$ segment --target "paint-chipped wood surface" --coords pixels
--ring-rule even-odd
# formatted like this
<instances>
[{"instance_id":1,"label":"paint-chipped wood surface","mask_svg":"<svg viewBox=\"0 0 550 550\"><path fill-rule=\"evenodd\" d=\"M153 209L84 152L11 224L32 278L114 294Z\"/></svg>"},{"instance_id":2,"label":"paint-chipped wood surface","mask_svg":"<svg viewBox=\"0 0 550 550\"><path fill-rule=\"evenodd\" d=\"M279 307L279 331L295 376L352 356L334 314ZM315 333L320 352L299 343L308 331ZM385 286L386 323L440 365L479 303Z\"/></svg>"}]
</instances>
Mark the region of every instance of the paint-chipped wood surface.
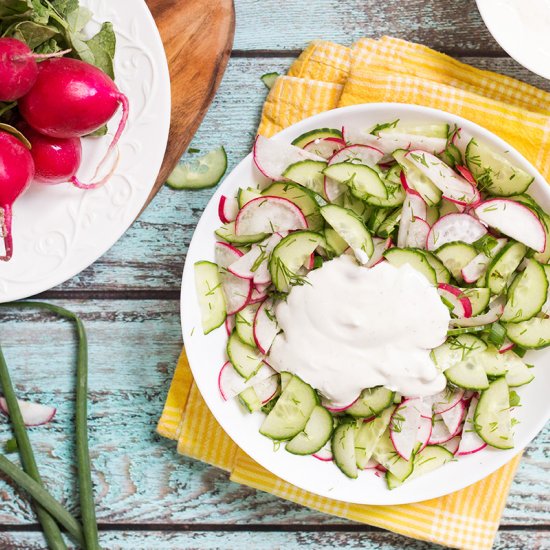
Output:
<instances>
[{"instance_id":1,"label":"paint-chipped wood surface","mask_svg":"<svg viewBox=\"0 0 550 550\"><path fill-rule=\"evenodd\" d=\"M212 191L176 192L164 188L125 236L102 259L80 275L45 295L81 314L89 331L91 376L90 433L102 542L105 549L280 548L360 548L368 550L426 550L440 548L321 514L227 481L226 473L176 454L173 444L154 435L154 430L181 345L178 305L181 270L193 229ZM224 143L232 167L248 152L266 91L259 78L265 72L286 70L298 50L312 37L330 38L347 43L362 35L376 36L385 33L422 42L451 53L472 64L515 76L550 91L550 83L528 73L505 55L487 33L472 1L424 0L374 2L370 0L312 1L236 0L237 24L234 54L215 100L191 145L205 151ZM74 347L70 325L43 314L3 312L0 324L0 338L20 395L50 403L60 408L54 424L31 431L44 477L56 496L76 512L72 435ZM495 545L497 550L550 550L550 426L528 447L513 485ZM45 547L31 510L7 482L0 478L0 547L33 550ZM0 445L10 437L9 426L0 419Z\"/></svg>"}]
</instances>

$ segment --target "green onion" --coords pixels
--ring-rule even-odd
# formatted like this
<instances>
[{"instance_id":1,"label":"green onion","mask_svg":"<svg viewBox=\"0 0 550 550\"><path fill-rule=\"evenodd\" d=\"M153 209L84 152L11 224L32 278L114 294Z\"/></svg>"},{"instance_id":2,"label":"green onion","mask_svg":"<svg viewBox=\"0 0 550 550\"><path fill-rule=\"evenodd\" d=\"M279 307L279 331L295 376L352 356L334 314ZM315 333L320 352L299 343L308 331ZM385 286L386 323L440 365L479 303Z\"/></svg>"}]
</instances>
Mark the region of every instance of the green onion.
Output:
<instances>
[{"instance_id":1,"label":"green onion","mask_svg":"<svg viewBox=\"0 0 550 550\"><path fill-rule=\"evenodd\" d=\"M497 322L491 324L490 330L488 336L489 340L498 348L502 346L505 340L507 332L504 326Z\"/></svg>"},{"instance_id":2,"label":"green onion","mask_svg":"<svg viewBox=\"0 0 550 550\"><path fill-rule=\"evenodd\" d=\"M24 471L45 490L43 484L21 413L2 350L0 345L0 384L3 390L14 432L16 441ZM67 548L60 531L54 519L40 506L36 506L35 513L42 527L48 546L53 549L65 549Z\"/></svg>"},{"instance_id":3,"label":"green onion","mask_svg":"<svg viewBox=\"0 0 550 550\"><path fill-rule=\"evenodd\" d=\"M0 455L0 470L9 477L19 486L25 490L35 501L39 503L42 509L48 511L50 516L59 522L67 531L79 544L83 544L82 528L75 518L64 508L62 504L55 500L41 484L36 481L10 461L4 455Z\"/></svg>"},{"instance_id":4,"label":"green onion","mask_svg":"<svg viewBox=\"0 0 550 550\"><path fill-rule=\"evenodd\" d=\"M524 348L516 344L515 344L512 350L515 354L521 358L523 358L527 352L527 349Z\"/></svg>"},{"instance_id":5,"label":"green onion","mask_svg":"<svg viewBox=\"0 0 550 550\"><path fill-rule=\"evenodd\" d=\"M93 488L91 476L91 464L88 445L87 407L88 371L88 354L87 339L85 329L79 317L69 310L48 303L28 301L30 302L17 302L0 305L6 307L33 308L43 309L75 322L78 337L77 374L76 401L76 444L78 479L80 498L80 505L86 550L100 550L93 494Z\"/></svg>"}]
</instances>

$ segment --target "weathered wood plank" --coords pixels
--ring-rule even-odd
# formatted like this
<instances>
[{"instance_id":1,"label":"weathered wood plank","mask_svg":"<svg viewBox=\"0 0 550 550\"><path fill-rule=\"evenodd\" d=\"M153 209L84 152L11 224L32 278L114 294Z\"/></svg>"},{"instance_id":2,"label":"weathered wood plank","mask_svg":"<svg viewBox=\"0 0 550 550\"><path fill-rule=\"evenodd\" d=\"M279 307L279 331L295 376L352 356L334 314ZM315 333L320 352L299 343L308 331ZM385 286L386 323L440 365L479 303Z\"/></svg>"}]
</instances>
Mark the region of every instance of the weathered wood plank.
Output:
<instances>
[{"instance_id":1,"label":"weathered wood plank","mask_svg":"<svg viewBox=\"0 0 550 550\"><path fill-rule=\"evenodd\" d=\"M469 52L475 55L479 52L503 52L487 30L476 7L475 0L452 2L417 0L387 0L383 2L372 0L349 0L345 2L334 2L330 0L319 0L307 3L292 1L265 0L261 2L254 0L238 0L236 4L237 22L237 31L234 48L245 50L259 50L301 49L309 40L320 38L329 39L348 44L363 36L377 37L387 34L422 43L441 50L464 53Z\"/></svg>"},{"instance_id":2,"label":"weathered wood plank","mask_svg":"<svg viewBox=\"0 0 550 550\"><path fill-rule=\"evenodd\" d=\"M74 300L58 302L79 313L84 320L89 336L91 377L90 432L99 520L104 523L127 524L224 524L257 525L317 524L333 525L350 523L300 507L283 500L228 482L226 473L201 463L176 455L174 442L162 440L154 432L180 348L178 301ZM1 310L0 339L20 397L53 404L59 408L55 421L48 426L31 429L32 437L44 477L56 496L75 509L73 433L74 344L70 325L43 314L6 312ZM529 446L514 483L503 520L506 525L549 525L550 517L547 501L550 485L547 469L550 452L550 425ZM0 525L27 525L35 523L30 507L15 495L6 480L0 480ZM0 447L11 435L7 421L0 417Z\"/></svg>"},{"instance_id":3,"label":"weathered wood plank","mask_svg":"<svg viewBox=\"0 0 550 550\"><path fill-rule=\"evenodd\" d=\"M109 252L89 268L76 277L62 285L57 289L94 291L117 290L121 291L134 290L164 290L179 291L181 274L185 254L195 226L213 190L179 192L164 188L141 217ZM219 92L191 146L206 151L223 144L227 147L230 169L249 152L263 102L267 92L259 77L268 71L286 71L292 60L287 58L259 59L240 59L231 60ZM499 71L524 80L550 91L550 82L537 77L508 58L464 58L482 68Z\"/></svg>"},{"instance_id":4,"label":"weathered wood plank","mask_svg":"<svg viewBox=\"0 0 550 550\"><path fill-rule=\"evenodd\" d=\"M184 532L149 531L145 532L126 531L101 532L100 541L104 548L112 548L134 550L146 549L151 550L211 550L219 548L237 548L301 550L305 548L334 549L338 548L380 550L400 550L406 547L409 550L435 550L444 548L440 546L404 538L395 534L384 532L272 532L241 531L237 532L219 531L191 531ZM498 533L493 550L515 550L526 547L530 550L546 550L550 548L548 532L518 531L506 531ZM32 532L8 532L0 534L0 547L10 550L40 550L45 549L41 533Z\"/></svg>"}]
</instances>

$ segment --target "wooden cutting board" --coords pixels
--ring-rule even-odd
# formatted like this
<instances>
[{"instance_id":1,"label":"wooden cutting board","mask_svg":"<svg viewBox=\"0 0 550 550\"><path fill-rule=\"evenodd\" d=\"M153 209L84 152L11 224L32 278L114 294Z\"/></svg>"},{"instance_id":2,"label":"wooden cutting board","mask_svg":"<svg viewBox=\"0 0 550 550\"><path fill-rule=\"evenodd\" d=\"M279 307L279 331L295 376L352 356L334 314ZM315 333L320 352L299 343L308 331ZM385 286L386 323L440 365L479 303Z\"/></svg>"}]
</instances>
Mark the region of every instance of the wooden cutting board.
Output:
<instances>
[{"instance_id":1,"label":"wooden cutting board","mask_svg":"<svg viewBox=\"0 0 550 550\"><path fill-rule=\"evenodd\" d=\"M144 207L149 203L164 183L190 142L205 114L217 90L226 67L232 48L235 26L235 14L233 0L146 0L158 27L164 44L170 71L172 101L170 133L165 157L157 181Z\"/></svg>"}]
</instances>

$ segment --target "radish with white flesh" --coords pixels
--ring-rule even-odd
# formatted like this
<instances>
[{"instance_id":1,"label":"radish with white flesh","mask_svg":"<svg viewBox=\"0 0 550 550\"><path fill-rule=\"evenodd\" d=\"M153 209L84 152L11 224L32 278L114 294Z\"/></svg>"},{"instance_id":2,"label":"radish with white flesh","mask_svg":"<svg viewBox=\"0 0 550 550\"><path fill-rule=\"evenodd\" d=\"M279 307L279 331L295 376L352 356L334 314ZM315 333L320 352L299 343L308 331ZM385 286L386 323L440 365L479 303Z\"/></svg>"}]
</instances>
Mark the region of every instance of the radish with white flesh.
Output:
<instances>
[{"instance_id":1,"label":"radish with white flesh","mask_svg":"<svg viewBox=\"0 0 550 550\"><path fill-rule=\"evenodd\" d=\"M440 218L432 227L427 239L427 249L433 251L447 243L458 241L469 244L474 243L486 234L487 230L480 222L470 215L461 213L449 214Z\"/></svg>"},{"instance_id":2,"label":"radish with white flesh","mask_svg":"<svg viewBox=\"0 0 550 550\"><path fill-rule=\"evenodd\" d=\"M446 164L434 155L423 151L415 150L411 150L406 156L422 174L423 174L437 187L442 191L444 198L453 202L464 205L477 203L480 199L480 194L476 187L457 174Z\"/></svg>"},{"instance_id":3,"label":"radish with white flesh","mask_svg":"<svg viewBox=\"0 0 550 550\"><path fill-rule=\"evenodd\" d=\"M433 405L432 406L434 414L441 414L449 410L455 406L464 398L465 390L461 389L451 390L447 388L439 393L431 397Z\"/></svg>"},{"instance_id":4,"label":"radish with white flesh","mask_svg":"<svg viewBox=\"0 0 550 550\"><path fill-rule=\"evenodd\" d=\"M228 400L236 396L244 390L277 374L271 367L264 362L260 367L253 377L247 380L236 371L230 361L227 361L222 367L218 376L218 387L221 395L224 400Z\"/></svg>"},{"instance_id":5,"label":"radish with white flesh","mask_svg":"<svg viewBox=\"0 0 550 550\"><path fill-rule=\"evenodd\" d=\"M543 225L538 216L529 208L523 204L509 199L492 199L485 201L475 208L475 214L482 222L508 236L538 252L544 252L546 245L546 233Z\"/></svg>"},{"instance_id":6,"label":"radish with white flesh","mask_svg":"<svg viewBox=\"0 0 550 550\"><path fill-rule=\"evenodd\" d=\"M429 445L437 445L445 443L454 437L454 434L449 431L440 414L435 414L431 421L432 429L429 441Z\"/></svg>"},{"instance_id":7,"label":"radish with white flesh","mask_svg":"<svg viewBox=\"0 0 550 550\"><path fill-rule=\"evenodd\" d=\"M271 280L267 266L269 255L273 249L280 241L284 236L280 233L275 233L267 239L257 244L253 244L250 250L245 254L239 257L235 262L228 266L228 270L236 276L247 279L254 279L254 284L259 285L268 284Z\"/></svg>"},{"instance_id":8,"label":"radish with white flesh","mask_svg":"<svg viewBox=\"0 0 550 550\"><path fill-rule=\"evenodd\" d=\"M345 147L345 143L342 139L334 137L326 137L324 138L316 139L310 142L303 147L303 150L321 157L328 159L344 147Z\"/></svg>"},{"instance_id":9,"label":"radish with white flesh","mask_svg":"<svg viewBox=\"0 0 550 550\"><path fill-rule=\"evenodd\" d=\"M301 210L294 203L287 199L281 197L269 196L262 196L247 202L240 210L235 221L235 229L236 235L253 235L263 233L275 233L281 231L286 231L304 229L308 227L307 221Z\"/></svg>"},{"instance_id":10,"label":"radish with white flesh","mask_svg":"<svg viewBox=\"0 0 550 550\"><path fill-rule=\"evenodd\" d=\"M222 195L219 202L218 209L218 213L221 223L229 223L235 220L237 216L239 209L238 200L234 197L229 197Z\"/></svg>"},{"instance_id":11,"label":"radish with white flesh","mask_svg":"<svg viewBox=\"0 0 550 550\"><path fill-rule=\"evenodd\" d=\"M489 307L489 311L484 314L475 316L468 318L458 318L450 320L450 324L456 327L474 327L488 325L499 320L504 311L505 303L499 299L495 299Z\"/></svg>"},{"instance_id":12,"label":"radish with white flesh","mask_svg":"<svg viewBox=\"0 0 550 550\"><path fill-rule=\"evenodd\" d=\"M253 327L253 334L255 343L259 350L266 356L275 338L279 331L279 326L278 326L274 311L274 302L270 299L266 299L259 307L254 318Z\"/></svg>"},{"instance_id":13,"label":"radish with white flesh","mask_svg":"<svg viewBox=\"0 0 550 550\"><path fill-rule=\"evenodd\" d=\"M463 178L471 184L475 186L477 186L477 181L476 183L475 179L469 169L464 166L460 165L456 165L455 168L462 176Z\"/></svg>"},{"instance_id":14,"label":"radish with white flesh","mask_svg":"<svg viewBox=\"0 0 550 550\"><path fill-rule=\"evenodd\" d=\"M329 202L334 202L345 193L348 189L347 185L336 181L333 179L325 175L324 180L324 192L326 197Z\"/></svg>"},{"instance_id":15,"label":"radish with white flesh","mask_svg":"<svg viewBox=\"0 0 550 550\"><path fill-rule=\"evenodd\" d=\"M227 311L227 315L232 315L243 309L249 301L253 288L251 280L238 277L228 271L228 267L232 264L239 258L243 256L243 253L228 243L216 242L215 247L215 254L216 262L220 271L221 286L226 300Z\"/></svg>"},{"instance_id":16,"label":"radish with white flesh","mask_svg":"<svg viewBox=\"0 0 550 550\"><path fill-rule=\"evenodd\" d=\"M226 332L229 337L235 328L236 324L236 322L235 315L230 315L228 316L227 316L224 322L224 324L226 331Z\"/></svg>"},{"instance_id":17,"label":"radish with white flesh","mask_svg":"<svg viewBox=\"0 0 550 550\"><path fill-rule=\"evenodd\" d=\"M249 304L254 304L263 302L267 297L267 292L264 290L260 290L256 288L253 288L252 292L250 297Z\"/></svg>"},{"instance_id":18,"label":"radish with white flesh","mask_svg":"<svg viewBox=\"0 0 550 550\"><path fill-rule=\"evenodd\" d=\"M382 239L377 237L373 237L374 250L372 255L365 266L371 268L378 264L384 260L383 254L387 250L392 246L392 238Z\"/></svg>"},{"instance_id":19,"label":"radish with white flesh","mask_svg":"<svg viewBox=\"0 0 550 550\"><path fill-rule=\"evenodd\" d=\"M446 449L454 455L456 455L459 448L460 442L461 440L461 436L456 436L441 444L440 445Z\"/></svg>"},{"instance_id":20,"label":"radish with white flesh","mask_svg":"<svg viewBox=\"0 0 550 550\"><path fill-rule=\"evenodd\" d=\"M333 456L331 448L331 442L330 440L327 444L318 451L312 455L312 456L321 461L326 462L332 462L333 460Z\"/></svg>"},{"instance_id":21,"label":"radish with white flesh","mask_svg":"<svg viewBox=\"0 0 550 550\"><path fill-rule=\"evenodd\" d=\"M422 423L421 414L422 401L418 398L411 398L406 400L397 407L392 416L390 424L390 438L398 454L405 460L409 460L417 443L419 431Z\"/></svg>"},{"instance_id":22,"label":"radish with white flesh","mask_svg":"<svg viewBox=\"0 0 550 550\"><path fill-rule=\"evenodd\" d=\"M329 165L336 164L343 162L349 162L368 165L369 166L374 166L378 164L385 154L381 151L371 146L354 144L356 145L350 145L341 149L330 158L328 163Z\"/></svg>"},{"instance_id":23,"label":"radish with white flesh","mask_svg":"<svg viewBox=\"0 0 550 550\"><path fill-rule=\"evenodd\" d=\"M279 388L279 376L275 374L275 375L261 381L256 382L252 387L254 388L255 392L262 405L266 404L274 397L277 392Z\"/></svg>"},{"instance_id":24,"label":"radish with white flesh","mask_svg":"<svg viewBox=\"0 0 550 550\"><path fill-rule=\"evenodd\" d=\"M5 251L4 255L0 255L0 261L9 261L13 255L12 214L12 207L14 203L27 189L31 184L35 171L34 163L30 152L24 144L16 137L4 131L0 131L0 236L3 236Z\"/></svg>"},{"instance_id":25,"label":"radish with white flesh","mask_svg":"<svg viewBox=\"0 0 550 550\"><path fill-rule=\"evenodd\" d=\"M316 155L276 138L267 138L259 134L255 141L253 149L253 159L256 166L262 174L271 179L277 181L281 181L285 179L282 174L291 165L304 160L312 160L326 162L323 157Z\"/></svg>"},{"instance_id":26,"label":"radish with white flesh","mask_svg":"<svg viewBox=\"0 0 550 550\"><path fill-rule=\"evenodd\" d=\"M474 422L474 415L479 400L477 396L473 396L470 403L463 428L459 446L456 455L461 456L472 454L484 449L488 444L480 438L475 429Z\"/></svg>"},{"instance_id":27,"label":"radish with white flesh","mask_svg":"<svg viewBox=\"0 0 550 550\"><path fill-rule=\"evenodd\" d=\"M427 206L424 200L420 196L419 194L412 190L407 190L405 199L403 205L401 217L401 221L399 225L397 244L398 248L403 248L407 246L408 233L411 225L415 218L420 218L425 220L427 215Z\"/></svg>"},{"instance_id":28,"label":"radish with white flesh","mask_svg":"<svg viewBox=\"0 0 550 550\"><path fill-rule=\"evenodd\" d=\"M461 270L462 277L466 283L473 283L480 279L487 269L492 259L507 243L507 239L502 238L497 240L497 244L490 250L491 256L481 253L479 254Z\"/></svg>"},{"instance_id":29,"label":"radish with white flesh","mask_svg":"<svg viewBox=\"0 0 550 550\"><path fill-rule=\"evenodd\" d=\"M442 419L450 433L454 436L458 434L461 428L461 425L466 415L466 406L464 401L460 401L455 406L441 414Z\"/></svg>"},{"instance_id":30,"label":"radish with white flesh","mask_svg":"<svg viewBox=\"0 0 550 550\"><path fill-rule=\"evenodd\" d=\"M339 404L331 401L325 398L321 398L322 405L328 410L333 413L340 413L345 411L348 409L358 401L359 397L357 397L353 402L346 404Z\"/></svg>"},{"instance_id":31,"label":"radish with white flesh","mask_svg":"<svg viewBox=\"0 0 550 550\"><path fill-rule=\"evenodd\" d=\"M53 419L56 413L56 409L57 408L41 404L19 400L18 403L24 424L28 427L39 426L48 423ZM4 414L9 415L9 409L6 400L2 397L0 397L0 409Z\"/></svg>"},{"instance_id":32,"label":"radish with white flesh","mask_svg":"<svg viewBox=\"0 0 550 550\"><path fill-rule=\"evenodd\" d=\"M416 248L421 249L425 249L426 245L426 241L430 230L430 226L424 219L415 216L409 225L408 233L406 240L406 247Z\"/></svg>"},{"instance_id":33,"label":"radish with white flesh","mask_svg":"<svg viewBox=\"0 0 550 550\"><path fill-rule=\"evenodd\" d=\"M417 450L414 452L421 452L429 443L431 436L433 428L432 419L421 416L417 434Z\"/></svg>"},{"instance_id":34,"label":"radish with white flesh","mask_svg":"<svg viewBox=\"0 0 550 550\"><path fill-rule=\"evenodd\" d=\"M472 305L468 297L464 295L462 290L449 284L443 283L438 284L438 292L443 299L452 306L452 313L461 318L467 318L472 316Z\"/></svg>"}]
</instances>

